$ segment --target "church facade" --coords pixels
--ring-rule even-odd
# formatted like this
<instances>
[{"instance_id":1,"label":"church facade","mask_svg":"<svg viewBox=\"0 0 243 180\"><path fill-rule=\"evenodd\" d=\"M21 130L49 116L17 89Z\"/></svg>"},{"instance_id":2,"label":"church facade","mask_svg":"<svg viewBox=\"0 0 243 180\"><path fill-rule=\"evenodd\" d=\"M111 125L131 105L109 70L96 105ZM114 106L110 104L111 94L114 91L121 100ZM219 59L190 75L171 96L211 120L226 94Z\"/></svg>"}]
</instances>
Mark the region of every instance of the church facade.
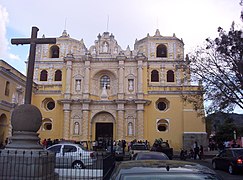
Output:
<instances>
[{"instance_id":1,"label":"church facade","mask_svg":"<svg viewBox=\"0 0 243 180\"><path fill-rule=\"evenodd\" d=\"M6 144L5 140L10 137L12 133L11 118L11 114L14 109L17 105L23 104L24 100L25 85L26 81L26 77L20 72L14 68L6 62L4 60L0 59L0 85L1 83L0 90L0 147Z\"/></svg>"},{"instance_id":2,"label":"church facade","mask_svg":"<svg viewBox=\"0 0 243 180\"><path fill-rule=\"evenodd\" d=\"M105 32L101 35L99 34L93 45L87 48L82 40L78 40L71 38L65 30L61 36L57 38L56 44L38 44L37 46L34 76L34 82L38 85L38 89L33 92L32 103L40 109L43 117L42 125L39 131L41 138L61 139L81 141L120 140L125 139L127 142L135 139L140 140L147 140L152 144L156 138L161 138L167 140L174 149L178 150L183 147L190 147L196 140L201 144L206 144L206 132L204 119L193 109L192 105L182 100L182 95L191 94L201 94L201 87L197 85L190 85L190 79L189 60L184 57L184 43L174 35L172 36L162 36L157 29L154 36L148 35L144 38L135 42L133 51L129 46L124 50L120 47L113 34Z\"/></svg>"}]
</instances>

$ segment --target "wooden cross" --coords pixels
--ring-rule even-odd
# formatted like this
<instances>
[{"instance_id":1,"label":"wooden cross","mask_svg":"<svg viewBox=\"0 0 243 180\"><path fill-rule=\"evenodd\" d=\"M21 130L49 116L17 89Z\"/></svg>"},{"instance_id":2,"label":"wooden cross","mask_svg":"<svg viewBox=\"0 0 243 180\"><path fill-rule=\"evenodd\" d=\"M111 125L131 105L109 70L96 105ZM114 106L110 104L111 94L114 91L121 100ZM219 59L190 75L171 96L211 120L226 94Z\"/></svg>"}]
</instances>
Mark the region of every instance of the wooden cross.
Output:
<instances>
[{"instance_id":1,"label":"wooden cross","mask_svg":"<svg viewBox=\"0 0 243 180\"><path fill-rule=\"evenodd\" d=\"M26 44L30 44L30 48L28 64L27 75L26 85L25 94L25 104L31 104L32 90L33 79L34 67L36 51L36 44L55 44L56 42L56 38L37 38L37 32L40 30L36 27L32 27L31 38L25 38L11 39L11 43L17 45L22 44L20 45Z\"/></svg>"}]
</instances>

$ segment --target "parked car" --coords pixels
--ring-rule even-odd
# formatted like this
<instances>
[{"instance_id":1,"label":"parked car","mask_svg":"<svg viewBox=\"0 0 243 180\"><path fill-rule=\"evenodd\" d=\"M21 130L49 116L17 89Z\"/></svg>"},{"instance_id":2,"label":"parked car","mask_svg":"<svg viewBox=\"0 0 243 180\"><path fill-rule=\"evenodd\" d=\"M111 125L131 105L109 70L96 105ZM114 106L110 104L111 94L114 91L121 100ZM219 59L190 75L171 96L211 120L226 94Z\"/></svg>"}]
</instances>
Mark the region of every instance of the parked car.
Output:
<instances>
[{"instance_id":1,"label":"parked car","mask_svg":"<svg viewBox=\"0 0 243 180\"><path fill-rule=\"evenodd\" d=\"M113 146L113 153L116 160L123 160L124 158L123 150L121 146L117 145L118 146ZM111 146L108 146L106 150L108 153L111 153Z\"/></svg>"},{"instance_id":2,"label":"parked car","mask_svg":"<svg viewBox=\"0 0 243 180\"><path fill-rule=\"evenodd\" d=\"M132 160L169 160L168 156L166 154L159 152L138 152L134 154L132 158Z\"/></svg>"},{"instance_id":3,"label":"parked car","mask_svg":"<svg viewBox=\"0 0 243 180\"><path fill-rule=\"evenodd\" d=\"M238 172L243 172L243 148L229 148L222 151L212 159L212 165L214 169L219 169L228 171L228 173L233 174L237 173Z\"/></svg>"},{"instance_id":4,"label":"parked car","mask_svg":"<svg viewBox=\"0 0 243 180\"><path fill-rule=\"evenodd\" d=\"M59 143L61 144L56 144L51 146L46 149L53 152L54 152L56 156L56 168L72 168L79 169L87 167L85 166L93 165L96 161L97 160L95 152L86 150L85 149L84 147L78 144L66 143Z\"/></svg>"},{"instance_id":5,"label":"parked car","mask_svg":"<svg viewBox=\"0 0 243 180\"><path fill-rule=\"evenodd\" d=\"M142 152L140 151L145 152L149 152L149 148L148 145L147 145L144 143L136 143L132 144L132 145L129 151L130 160L131 158L132 160L133 155L137 153L138 152Z\"/></svg>"},{"instance_id":6,"label":"parked car","mask_svg":"<svg viewBox=\"0 0 243 180\"><path fill-rule=\"evenodd\" d=\"M219 180L221 179L214 171L204 166L195 163L183 161L167 160L142 160L138 161L124 161L116 164L115 168L112 174L110 179L113 180L137 179L149 180L152 179L166 179L193 180L198 179L203 180L201 179Z\"/></svg>"}]
</instances>

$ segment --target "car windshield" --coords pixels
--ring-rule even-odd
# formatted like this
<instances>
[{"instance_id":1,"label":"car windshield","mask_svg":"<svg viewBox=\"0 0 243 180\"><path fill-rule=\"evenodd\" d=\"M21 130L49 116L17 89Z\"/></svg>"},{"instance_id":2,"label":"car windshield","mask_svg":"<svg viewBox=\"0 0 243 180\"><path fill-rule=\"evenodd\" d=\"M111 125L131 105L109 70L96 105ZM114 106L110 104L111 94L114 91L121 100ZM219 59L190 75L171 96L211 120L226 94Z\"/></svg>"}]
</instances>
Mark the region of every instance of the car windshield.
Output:
<instances>
[{"instance_id":1,"label":"car windshield","mask_svg":"<svg viewBox=\"0 0 243 180\"><path fill-rule=\"evenodd\" d=\"M122 151L122 148L119 146L114 146L114 150L117 151Z\"/></svg>"},{"instance_id":2,"label":"car windshield","mask_svg":"<svg viewBox=\"0 0 243 180\"><path fill-rule=\"evenodd\" d=\"M243 156L243 149L234 149L234 152L236 156Z\"/></svg>"},{"instance_id":3,"label":"car windshield","mask_svg":"<svg viewBox=\"0 0 243 180\"><path fill-rule=\"evenodd\" d=\"M147 150L147 147L144 145L133 145L132 148L134 150Z\"/></svg>"},{"instance_id":4,"label":"car windshield","mask_svg":"<svg viewBox=\"0 0 243 180\"><path fill-rule=\"evenodd\" d=\"M151 159L160 160L168 160L169 159L166 155L160 154L141 154L139 155L138 155L137 159L140 160L153 160Z\"/></svg>"},{"instance_id":5,"label":"car windshield","mask_svg":"<svg viewBox=\"0 0 243 180\"><path fill-rule=\"evenodd\" d=\"M152 180L150 179L157 180L172 180L176 179L185 180L220 180L219 178L213 175L209 174L201 174L183 173L185 174L180 173L170 174L158 173L148 174L141 173L137 174L126 174L122 175L121 179L124 180Z\"/></svg>"}]
</instances>

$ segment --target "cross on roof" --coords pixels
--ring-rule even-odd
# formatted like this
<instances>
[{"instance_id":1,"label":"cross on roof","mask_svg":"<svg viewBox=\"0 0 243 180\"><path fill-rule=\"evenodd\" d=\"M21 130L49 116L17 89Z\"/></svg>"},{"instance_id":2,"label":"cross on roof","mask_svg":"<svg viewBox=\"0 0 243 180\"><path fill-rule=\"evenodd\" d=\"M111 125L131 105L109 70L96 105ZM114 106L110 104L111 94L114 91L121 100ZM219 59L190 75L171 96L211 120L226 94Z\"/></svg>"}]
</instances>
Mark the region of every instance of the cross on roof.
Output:
<instances>
[{"instance_id":1,"label":"cross on roof","mask_svg":"<svg viewBox=\"0 0 243 180\"><path fill-rule=\"evenodd\" d=\"M31 38L25 38L11 39L11 43L17 45L22 44L20 45L26 44L30 44L29 58L28 63L27 76L25 94L25 104L31 104L32 89L33 79L34 68L36 49L36 44L55 44L56 42L56 38L37 38L37 32L40 30L36 27L32 27Z\"/></svg>"}]
</instances>

